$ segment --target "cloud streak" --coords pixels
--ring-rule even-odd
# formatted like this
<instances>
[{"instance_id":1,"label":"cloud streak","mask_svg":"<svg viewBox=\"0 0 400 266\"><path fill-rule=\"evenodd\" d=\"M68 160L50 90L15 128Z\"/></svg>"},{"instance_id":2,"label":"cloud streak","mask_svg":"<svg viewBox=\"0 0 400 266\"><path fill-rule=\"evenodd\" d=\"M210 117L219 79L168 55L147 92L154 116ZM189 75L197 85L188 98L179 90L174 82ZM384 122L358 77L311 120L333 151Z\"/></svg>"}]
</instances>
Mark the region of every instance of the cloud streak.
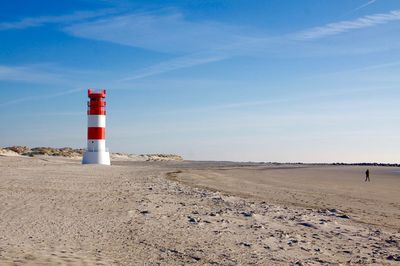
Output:
<instances>
[{"instance_id":1,"label":"cloud streak","mask_svg":"<svg viewBox=\"0 0 400 266\"><path fill-rule=\"evenodd\" d=\"M167 13L162 10L160 12L128 14L105 18L89 22L77 23L73 25L65 27L64 31L76 37L110 42L164 53L182 54L213 50L217 47L222 47L234 43L240 42L249 37L242 34L242 29L215 22L204 21L200 22L193 22L189 21L180 13L175 11Z\"/></svg>"},{"instance_id":2,"label":"cloud streak","mask_svg":"<svg viewBox=\"0 0 400 266\"><path fill-rule=\"evenodd\" d=\"M23 83L48 84L58 84L62 83L64 85L75 86L79 83L86 80L89 77L98 79L99 75L104 74L98 71L82 70L83 69L78 70L60 67L56 64L48 63L42 63L40 64L34 64L13 66L7 65L0 65L0 81L7 81Z\"/></svg>"},{"instance_id":3,"label":"cloud streak","mask_svg":"<svg viewBox=\"0 0 400 266\"><path fill-rule=\"evenodd\" d=\"M119 80L123 82L133 80L140 79L159 74L179 69L186 68L208 63L215 62L223 60L228 57L221 55L209 53L200 53L198 54L194 54L180 57L166 61L156 64L137 72L132 75Z\"/></svg>"},{"instance_id":4,"label":"cloud streak","mask_svg":"<svg viewBox=\"0 0 400 266\"><path fill-rule=\"evenodd\" d=\"M10 22L4 22L0 23L0 30L24 29L34 27L38 27L42 26L46 24L68 24L85 20L96 18L103 16L112 14L117 11L113 9L104 9L97 11L78 11L71 14L64 15L58 16L45 16L24 18L18 21Z\"/></svg>"},{"instance_id":5,"label":"cloud streak","mask_svg":"<svg viewBox=\"0 0 400 266\"><path fill-rule=\"evenodd\" d=\"M362 5L354 9L353 12L359 11L360 10L370 5L375 3L377 0L371 0Z\"/></svg>"},{"instance_id":6,"label":"cloud streak","mask_svg":"<svg viewBox=\"0 0 400 266\"><path fill-rule=\"evenodd\" d=\"M216 45L211 49L207 47L208 52L180 57L151 66L129 77L124 78L120 81L125 81L147 77L179 69L222 60L229 58L236 55L241 55L254 53L254 51L261 51L268 47L272 48L280 44L284 46L287 45L287 40L305 41L322 38L365 28L373 27L378 25L400 20L400 10L394 10L387 13L377 14L361 17L354 20L331 23L320 27L317 27L294 33L287 36L269 37L261 36L257 37L251 36L244 36L236 37L240 35L235 33L236 41L232 41L228 44L222 45ZM375 2L369 1L364 7ZM205 56L202 54L208 54Z\"/></svg>"},{"instance_id":7,"label":"cloud streak","mask_svg":"<svg viewBox=\"0 0 400 266\"><path fill-rule=\"evenodd\" d=\"M283 36L268 37L251 35L251 30L238 27L234 27L212 22L188 22L183 15L175 11L167 13L163 12L116 15L105 18L116 10L103 10L94 12L78 12L63 16L48 16L23 19L17 22L9 23L0 23L0 29L17 29L31 27L37 27L49 23L72 24L62 29L67 33L77 37L99 40L165 53L174 54L176 57L133 72L132 74L119 79L113 82L125 82L144 78L172 71L224 60L239 55L247 55L274 49L278 47L286 48L307 41L367 28L391 22L400 20L400 10L394 10L387 13L369 15L352 20L336 22ZM29 82L56 82L62 80L62 76L29 69L28 67L9 67L0 65L0 80L22 81ZM376 2L370 1L358 8L363 8ZM15 102L37 99L33 98L16 100ZM6 105L14 103L10 102Z\"/></svg>"},{"instance_id":8,"label":"cloud streak","mask_svg":"<svg viewBox=\"0 0 400 266\"><path fill-rule=\"evenodd\" d=\"M76 88L74 89L68 90L55 93L51 94L40 95L34 96L25 97L9 101L0 103L0 108L3 107L5 107L11 105L18 104L24 102L38 101L43 100L55 98L75 93L86 90L87 89L80 88Z\"/></svg>"},{"instance_id":9,"label":"cloud streak","mask_svg":"<svg viewBox=\"0 0 400 266\"><path fill-rule=\"evenodd\" d=\"M33 83L50 83L59 82L64 79L61 74L47 72L41 69L44 68L40 65L15 66L0 65L0 80L9 81L13 81Z\"/></svg>"},{"instance_id":10,"label":"cloud streak","mask_svg":"<svg viewBox=\"0 0 400 266\"><path fill-rule=\"evenodd\" d=\"M189 21L180 13L175 10L161 10L157 12L152 12L120 15L112 17L104 18L89 22L77 23L73 25L65 27L64 31L76 37L98 40L164 53L172 54L176 56L175 58L158 63L137 71L118 80L122 82L144 78L176 70L219 61L232 57L233 53L242 53L238 51L245 46L243 44L256 43L257 38L243 34L244 30L239 27L234 27L219 23L206 21L200 22L193 22Z\"/></svg>"},{"instance_id":11,"label":"cloud streak","mask_svg":"<svg viewBox=\"0 0 400 266\"><path fill-rule=\"evenodd\" d=\"M391 22L400 20L400 10L394 10L387 13L383 13L371 15L364 16L354 20L343 21L332 23L319 27L317 27L296 33L291 36L292 39L302 41L317 39L330 36L344 33L349 32L355 30L363 29Z\"/></svg>"},{"instance_id":12,"label":"cloud streak","mask_svg":"<svg viewBox=\"0 0 400 266\"><path fill-rule=\"evenodd\" d=\"M177 55L175 59L167 60L145 68L119 80L124 81L134 80L164 73L171 71L219 61L239 55L250 55L258 52L265 53L269 50L277 48L289 49L292 45L298 45L292 41L305 43L311 40L319 39L348 32L367 28L400 20L400 10L394 10L387 13L375 14L358 18L354 20L340 21L282 36L275 36L271 37L263 35L251 34L251 30L238 27L233 27L213 22L188 22L182 14L175 11L171 13L159 12L122 15L107 18L103 18L90 22L79 23L63 28L66 32L74 36L79 37L105 41L159 52ZM370 1L358 8L363 8L376 2Z\"/></svg>"},{"instance_id":13,"label":"cloud streak","mask_svg":"<svg viewBox=\"0 0 400 266\"><path fill-rule=\"evenodd\" d=\"M352 20L335 22L323 26L312 28L286 35L273 37L257 34L251 34L252 30L209 21L195 22L188 21L183 15L175 10L161 10L154 12L150 12L110 15L117 11L108 9L92 12L76 12L72 14L60 16L46 16L34 18L26 18L16 22L6 23L0 23L0 29L15 29L41 26L48 23L58 23L66 25L62 30L72 36L109 42L163 53L174 54L175 58L158 63L137 71L118 80L122 82L144 78L176 70L219 61L239 55L248 55L267 52L278 48L287 49L294 45L293 41L302 42L313 40L379 25L400 20L400 10L394 10L387 13L369 15ZM21 75L17 72L13 73L0 68L0 80L7 74L9 79L16 79L23 76L28 81L37 80L35 74ZM356 9L360 9L372 4L377 0L371 0Z\"/></svg>"}]
</instances>

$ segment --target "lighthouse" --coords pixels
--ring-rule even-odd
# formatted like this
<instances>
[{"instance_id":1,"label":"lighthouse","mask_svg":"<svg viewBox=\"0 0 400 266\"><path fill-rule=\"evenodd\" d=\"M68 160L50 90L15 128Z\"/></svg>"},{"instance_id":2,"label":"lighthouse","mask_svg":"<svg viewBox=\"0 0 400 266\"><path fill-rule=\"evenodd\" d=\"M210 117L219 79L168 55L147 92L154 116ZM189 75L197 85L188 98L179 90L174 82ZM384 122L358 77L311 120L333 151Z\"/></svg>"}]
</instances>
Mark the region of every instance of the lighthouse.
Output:
<instances>
[{"instance_id":1,"label":"lighthouse","mask_svg":"<svg viewBox=\"0 0 400 266\"><path fill-rule=\"evenodd\" d=\"M82 163L85 164L93 164L110 165L110 156L108 151L106 148L105 138L106 118L106 104L105 100L106 96L106 90L95 91L89 88L88 93L89 100L88 103L88 109L87 113L88 117L87 149L84 153Z\"/></svg>"}]
</instances>

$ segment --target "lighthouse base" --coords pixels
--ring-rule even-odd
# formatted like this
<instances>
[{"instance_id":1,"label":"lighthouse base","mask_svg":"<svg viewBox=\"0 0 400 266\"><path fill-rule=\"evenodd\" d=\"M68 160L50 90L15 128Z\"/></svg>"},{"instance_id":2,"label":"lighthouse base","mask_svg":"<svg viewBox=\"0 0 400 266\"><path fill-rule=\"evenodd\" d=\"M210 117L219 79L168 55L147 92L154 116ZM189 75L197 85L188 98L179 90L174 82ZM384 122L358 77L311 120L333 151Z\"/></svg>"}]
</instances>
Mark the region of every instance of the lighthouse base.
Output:
<instances>
[{"instance_id":1,"label":"lighthouse base","mask_svg":"<svg viewBox=\"0 0 400 266\"><path fill-rule=\"evenodd\" d=\"M82 163L83 164L95 164L106 165L110 165L110 156L109 152L101 151L97 152L91 151L86 151L83 156Z\"/></svg>"}]
</instances>

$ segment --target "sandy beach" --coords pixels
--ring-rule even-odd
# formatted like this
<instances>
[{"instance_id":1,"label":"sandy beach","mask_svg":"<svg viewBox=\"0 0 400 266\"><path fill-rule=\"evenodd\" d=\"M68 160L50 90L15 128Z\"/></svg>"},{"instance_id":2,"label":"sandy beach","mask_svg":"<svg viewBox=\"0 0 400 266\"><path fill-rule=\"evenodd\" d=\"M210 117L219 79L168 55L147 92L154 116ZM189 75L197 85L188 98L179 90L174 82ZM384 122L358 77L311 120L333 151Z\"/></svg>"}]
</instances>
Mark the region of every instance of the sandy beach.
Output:
<instances>
[{"instance_id":1,"label":"sandy beach","mask_svg":"<svg viewBox=\"0 0 400 266\"><path fill-rule=\"evenodd\" d=\"M352 217L354 221L396 229L400 228L400 169L392 167L340 166L308 165L299 166L286 165L277 166L240 166L214 167L197 170L193 169L178 174L177 180L193 186L202 187L234 194L247 198L257 198L268 202L281 204L289 206L298 206L308 208L335 208L344 211ZM364 182L364 172L370 168L372 182Z\"/></svg>"},{"instance_id":2,"label":"sandy beach","mask_svg":"<svg viewBox=\"0 0 400 266\"><path fill-rule=\"evenodd\" d=\"M371 183L364 183L364 167L348 166L274 165L215 162L135 162L127 160L115 161L111 167L101 166L81 165L78 159L47 157L0 157L0 265L182 265L186 264L211 265L330 265L347 264L398 265L400 258L400 176L398 167L371 167Z\"/></svg>"}]
</instances>

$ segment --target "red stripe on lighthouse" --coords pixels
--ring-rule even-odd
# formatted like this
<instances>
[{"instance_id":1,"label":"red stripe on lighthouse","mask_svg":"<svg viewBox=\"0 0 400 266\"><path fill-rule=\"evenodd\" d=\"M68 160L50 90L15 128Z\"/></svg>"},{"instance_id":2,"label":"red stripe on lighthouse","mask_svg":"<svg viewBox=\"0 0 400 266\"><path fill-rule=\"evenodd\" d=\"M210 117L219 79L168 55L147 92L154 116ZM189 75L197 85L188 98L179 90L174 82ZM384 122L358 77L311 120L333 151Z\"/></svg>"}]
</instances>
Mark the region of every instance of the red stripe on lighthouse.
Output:
<instances>
[{"instance_id":1,"label":"red stripe on lighthouse","mask_svg":"<svg viewBox=\"0 0 400 266\"><path fill-rule=\"evenodd\" d=\"M88 127L88 139L105 139L105 128L99 127Z\"/></svg>"},{"instance_id":2,"label":"red stripe on lighthouse","mask_svg":"<svg viewBox=\"0 0 400 266\"><path fill-rule=\"evenodd\" d=\"M93 108L95 107L90 107L90 109L88 111L88 115L106 115L106 112L104 108L103 107L99 107Z\"/></svg>"}]
</instances>

